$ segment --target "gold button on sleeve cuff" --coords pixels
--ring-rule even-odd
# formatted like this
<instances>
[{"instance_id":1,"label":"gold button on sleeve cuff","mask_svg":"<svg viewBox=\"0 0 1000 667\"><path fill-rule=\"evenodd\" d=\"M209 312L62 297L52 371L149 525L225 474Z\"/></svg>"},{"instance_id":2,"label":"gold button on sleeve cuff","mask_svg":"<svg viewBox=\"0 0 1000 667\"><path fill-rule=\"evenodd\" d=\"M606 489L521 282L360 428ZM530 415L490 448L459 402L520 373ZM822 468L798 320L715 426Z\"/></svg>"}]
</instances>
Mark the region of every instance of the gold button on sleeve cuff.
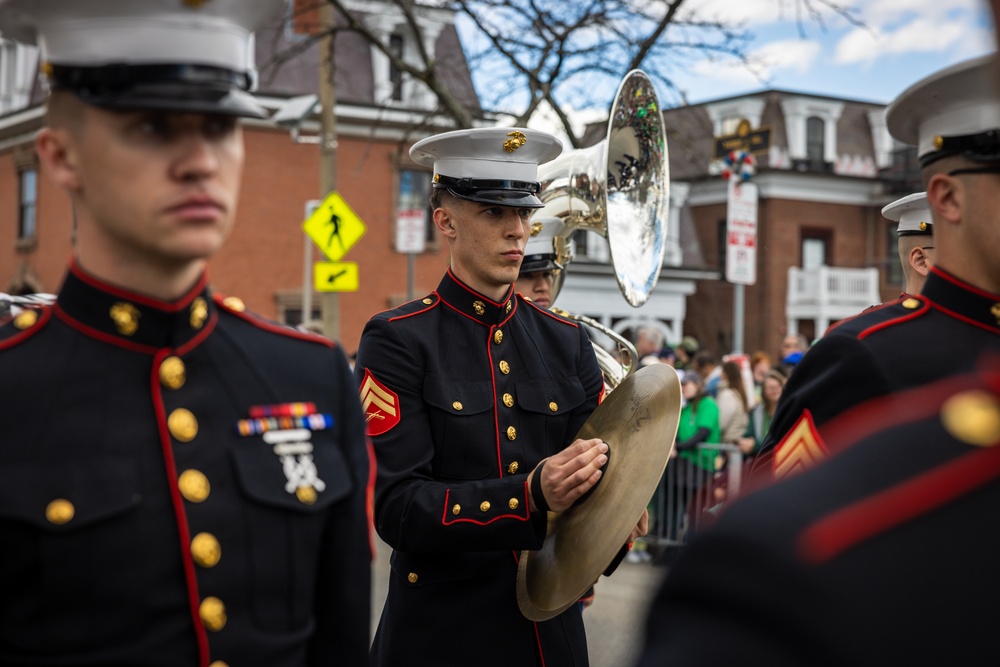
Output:
<instances>
[{"instance_id":1,"label":"gold button on sleeve cuff","mask_svg":"<svg viewBox=\"0 0 1000 667\"><path fill-rule=\"evenodd\" d=\"M461 506L459 504L455 504L452 508L451 510L453 515L457 515L460 514L461 510Z\"/></svg>"},{"instance_id":2,"label":"gold button on sleeve cuff","mask_svg":"<svg viewBox=\"0 0 1000 667\"><path fill-rule=\"evenodd\" d=\"M491 509L491 505L489 501L483 501L480 506L480 510L483 512L487 512Z\"/></svg>"},{"instance_id":3,"label":"gold button on sleeve cuff","mask_svg":"<svg viewBox=\"0 0 1000 667\"><path fill-rule=\"evenodd\" d=\"M516 510L519 506L519 500L516 498L511 498L508 503L509 508L512 510Z\"/></svg>"}]
</instances>

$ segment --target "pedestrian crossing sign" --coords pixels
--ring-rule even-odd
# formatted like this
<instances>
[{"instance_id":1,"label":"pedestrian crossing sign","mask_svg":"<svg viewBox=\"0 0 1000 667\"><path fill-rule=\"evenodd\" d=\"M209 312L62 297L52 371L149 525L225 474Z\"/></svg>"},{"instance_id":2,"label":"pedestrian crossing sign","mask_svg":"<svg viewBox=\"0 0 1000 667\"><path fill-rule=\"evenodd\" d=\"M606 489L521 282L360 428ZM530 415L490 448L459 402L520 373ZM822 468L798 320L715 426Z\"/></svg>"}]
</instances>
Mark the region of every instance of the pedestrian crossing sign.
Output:
<instances>
[{"instance_id":1,"label":"pedestrian crossing sign","mask_svg":"<svg viewBox=\"0 0 1000 667\"><path fill-rule=\"evenodd\" d=\"M357 291L359 287L359 277L358 264L354 262L316 262L314 266L314 287L317 292L340 292Z\"/></svg>"},{"instance_id":2,"label":"pedestrian crossing sign","mask_svg":"<svg viewBox=\"0 0 1000 667\"><path fill-rule=\"evenodd\" d=\"M338 262L358 241L366 232L366 225L341 196L336 192L332 192L326 197L309 217L302 224L303 230L331 262Z\"/></svg>"}]
</instances>

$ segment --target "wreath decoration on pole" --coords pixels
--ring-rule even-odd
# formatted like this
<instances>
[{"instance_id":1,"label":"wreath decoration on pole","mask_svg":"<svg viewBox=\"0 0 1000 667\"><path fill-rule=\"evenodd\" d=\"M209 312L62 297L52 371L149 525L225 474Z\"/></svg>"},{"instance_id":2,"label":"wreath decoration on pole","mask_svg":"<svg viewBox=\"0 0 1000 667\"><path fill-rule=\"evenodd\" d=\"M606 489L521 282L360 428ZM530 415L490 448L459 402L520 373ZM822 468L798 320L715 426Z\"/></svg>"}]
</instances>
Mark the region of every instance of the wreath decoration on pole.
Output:
<instances>
[{"instance_id":1,"label":"wreath decoration on pole","mask_svg":"<svg viewBox=\"0 0 1000 667\"><path fill-rule=\"evenodd\" d=\"M731 151L724 157L724 167L721 173L724 180L738 179L744 182L749 181L755 172L756 166L756 160L753 155L745 151Z\"/></svg>"}]
</instances>

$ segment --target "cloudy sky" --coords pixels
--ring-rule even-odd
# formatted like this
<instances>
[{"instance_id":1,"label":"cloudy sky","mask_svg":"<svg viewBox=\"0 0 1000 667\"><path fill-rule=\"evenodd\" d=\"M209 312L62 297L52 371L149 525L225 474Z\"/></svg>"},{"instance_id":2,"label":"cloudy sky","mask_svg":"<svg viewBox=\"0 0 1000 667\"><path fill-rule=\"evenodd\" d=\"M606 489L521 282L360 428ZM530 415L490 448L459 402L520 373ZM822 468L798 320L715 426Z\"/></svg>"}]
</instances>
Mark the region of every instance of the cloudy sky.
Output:
<instances>
[{"instance_id":1,"label":"cloudy sky","mask_svg":"<svg viewBox=\"0 0 1000 667\"><path fill-rule=\"evenodd\" d=\"M926 75L948 65L993 50L992 23L985 0L847 0L865 26L861 28L827 12L824 28L811 21L804 24L805 36L800 36L795 19L795 0L690 0L690 5L705 15L720 15L743 22L756 36L750 51L759 62L758 73L763 82L739 64L703 61L677 80L693 103L758 90L768 87L887 103L905 88Z\"/></svg>"}]
</instances>

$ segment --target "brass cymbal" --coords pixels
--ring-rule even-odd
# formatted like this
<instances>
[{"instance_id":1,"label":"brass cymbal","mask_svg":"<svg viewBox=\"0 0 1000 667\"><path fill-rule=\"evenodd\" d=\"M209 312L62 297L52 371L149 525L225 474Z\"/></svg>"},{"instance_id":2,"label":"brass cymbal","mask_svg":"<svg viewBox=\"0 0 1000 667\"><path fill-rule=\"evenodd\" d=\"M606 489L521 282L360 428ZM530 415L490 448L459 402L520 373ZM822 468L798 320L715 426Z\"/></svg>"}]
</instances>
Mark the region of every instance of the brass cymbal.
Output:
<instances>
[{"instance_id":1,"label":"brass cymbal","mask_svg":"<svg viewBox=\"0 0 1000 667\"><path fill-rule=\"evenodd\" d=\"M517 578L517 598L522 614L530 620L541 621L554 617L576 603L609 565L626 542L658 485L667 464L678 426L681 403L680 383L675 369L665 364L655 364L643 368L630 375L605 398L577 434L578 439L600 438L609 444L608 464L604 474L591 494L561 513L550 513L546 539L540 551L521 551Z\"/></svg>"}]
</instances>

